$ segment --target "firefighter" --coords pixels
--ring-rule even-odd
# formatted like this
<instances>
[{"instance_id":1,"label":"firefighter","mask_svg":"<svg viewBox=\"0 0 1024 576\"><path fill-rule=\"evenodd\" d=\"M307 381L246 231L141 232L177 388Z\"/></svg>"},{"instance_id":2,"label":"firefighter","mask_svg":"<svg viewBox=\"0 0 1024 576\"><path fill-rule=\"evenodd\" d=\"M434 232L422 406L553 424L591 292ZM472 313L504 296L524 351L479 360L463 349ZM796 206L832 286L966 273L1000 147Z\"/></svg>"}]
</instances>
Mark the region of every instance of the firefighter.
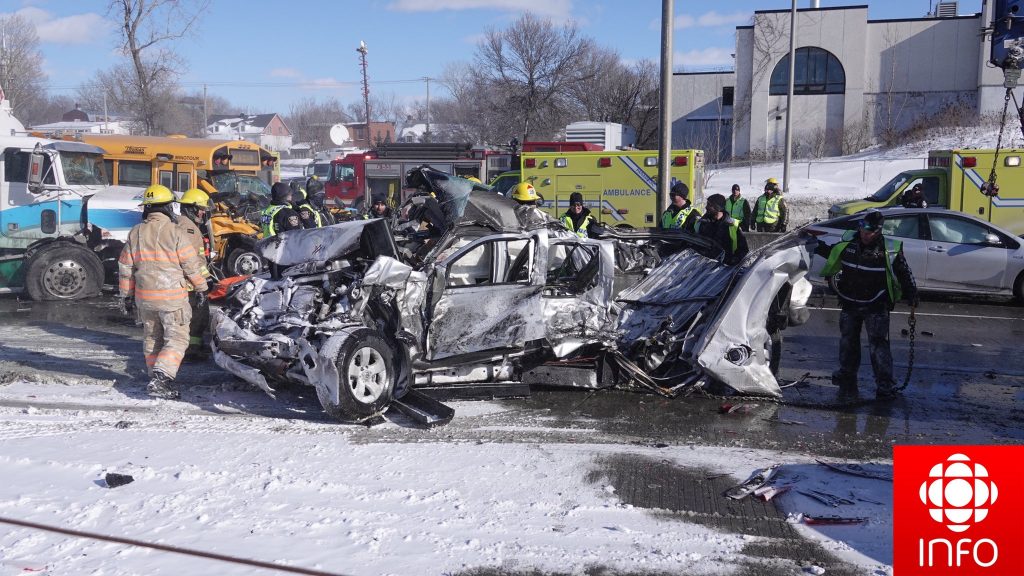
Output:
<instances>
[{"instance_id":1,"label":"firefighter","mask_svg":"<svg viewBox=\"0 0 1024 576\"><path fill-rule=\"evenodd\" d=\"M300 216L292 207L292 193L290 188L287 184L279 182L273 185L271 193L271 204L261 212L261 222L263 237L267 238L276 235L277 233L302 228Z\"/></svg>"},{"instance_id":2,"label":"firefighter","mask_svg":"<svg viewBox=\"0 0 1024 576\"><path fill-rule=\"evenodd\" d=\"M590 210L584 204L584 200L582 194L578 192L573 192L570 196L568 210L563 215L560 220L567 229L581 238L587 238L594 220Z\"/></svg>"},{"instance_id":3,"label":"firefighter","mask_svg":"<svg viewBox=\"0 0 1024 576\"><path fill-rule=\"evenodd\" d=\"M726 210L726 198L720 194L713 194L708 197L706 204L706 212L695 224L695 229L698 234L711 239L718 243L725 251L724 263L728 265L735 265L742 261L749 251L747 242L741 230L739 221L728 214Z\"/></svg>"},{"instance_id":4,"label":"firefighter","mask_svg":"<svg viewBox=\"0 0 1024 576\"><path fill-rule=\"evenodd\" d=\"M206 266L186 233L176 224L177 218L172 207L175 197L167 187L154 184L145 190L143 198L143 222L132 228L119 259L119 297L122 310L131 310L133 300L143 327L143 347L150 381L146 390L153 397L172 399L180 398L180 392L169 385L175 377L189 342L189 325L191 318L188 289L204 293L208 290Z\"/></svg>"},{"instance_id":5,"label":"firefighter","mask_svg":"<svg viewBox=\"0 0 1024 576\"><path fill-rule=\"evenodd\" d=\"M689 193L686 184L680 181L675 181L670 188L670 195L671 203L662 216L661 223L663 229L680 229L686 231L693 231L695 222L701 216L700 211L693 207L689 199Z\"/></svg>"},{"instance_id":6,"label":"firefighter","mask_svg":"<svg viewBox=\"0 0 1024 576\"><path fill-rule=\"evenodd\" d=\"M751 222L751 208L749 202L741 196L741 190L739 184L733 184L731 190L731 195L725 201L725 210L728 215L738 222L742 231L746 232L750 230Z\"/></svg>"},{"instance_id":7,"label":"firefighter","mask_svg":"<svg viewBox=\"0 0 1024 576\"><path fill-rule=\"evenodd\" d=\"M768 178L765 183L764 192L756 201L753 213L756 230L760 232L783 232L787 231L788 211L784 201L778 181L774 178Z\"/></svg>"},{"instance_id":8,"label":"firefighter","mask_svg":"<svg viewBox=\"0 0 1024 576\"><path fill-rule=\"evenodd\" d=\"M205 274L208 284L212 280L208 271L210 256L210 241L207 233L209 216L211 205L209 196L200 189L192 188L185 192L180 199L181 215L177 223L203 260L207 270ZM185 360L200 360L206 357L203 338L209 326L210 314L207 293L190 290L188 296L192 314L189 330L189 344L185 355Z\"/></svg>"},{"instance_id":9,"label":"firefighter","mask_svg":"<svg viewBox=\"0 0 1024 576\"><path fill-rule=\"evenodd\" d=\"M538 202L542 200L541 196L537 193L533 185L527 182L521 182L513 189L512 198L522 205L537 206Z\"/></svg>"},{"instance_id":10,"label":"firefighter","mask_svg":"<svg viewBox=\"0 0 1024 576\"><path fill-rule=\"evenodd\" d=\"M478 178L474 176L470 175L471 176L466 176L466 179L474 183L478 184L482 184L481 180Z\"/></svg>"},{"instance_id":11,"label":"firefighter","mask_svg":"<svg viewBox=\"0 0 1024 576\"><path fill-rule=\"evenodd\" d=\"M828 258L820 275L832 279L841 304L839 369L832 374L833 383L838 386L841 397L854 397L857 393L857 377L861 356L860 336L862 325L866 327L871 362L876 382L876 399L891 399L897 394L889 338L890 312L898 300L905 299L915 308L918 303L917 289L910 269L904 257L900 241L883 237L881 233L884 216L879 210L867 211L857 230L845 231L841 241L833 246L820 243L815 253Z\"/></svg>"},{"instance_id":12,"label":"firefighter","mask_svg":"<svg viewBox=\"0 0 1024 576\"><path fill-rule=\"evenodd\" d=\"M307 197L306 190L296 186L297 192L292 188L292 193L293 203L292 207L298 214L303 228L318 228L323 226L323 216L317 208L313 206Z\"/></svg>"}]
</instances>

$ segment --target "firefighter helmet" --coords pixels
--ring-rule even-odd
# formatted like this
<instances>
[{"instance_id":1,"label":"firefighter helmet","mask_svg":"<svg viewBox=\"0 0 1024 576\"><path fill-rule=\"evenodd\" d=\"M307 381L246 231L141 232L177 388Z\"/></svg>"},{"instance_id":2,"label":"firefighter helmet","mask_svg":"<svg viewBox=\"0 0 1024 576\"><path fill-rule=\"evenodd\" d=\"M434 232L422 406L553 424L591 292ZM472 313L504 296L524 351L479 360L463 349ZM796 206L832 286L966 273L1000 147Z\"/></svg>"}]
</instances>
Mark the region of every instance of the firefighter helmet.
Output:
<instances>
[{"instance_id":1,"label":"firefighter helmet","mask_svg":"<svg viewBox=\"0 0 1024 576\"><path fill-rule=\"evenodd\" d=\"M516 200L522 202L530 202L540 200L540 197L537 193L533 185L527 182L520 182L515 188L512 197Z\"/></svg>"},{"instance_id":2,"label":"firefighter helmet","mask_svg":"<svg viewBox=\"0 0 1024 576\"><path fill-rule=\"evenodd\" d=\"M144 191L142 205L157 205L169 203L175 201L175 197L171 190L165 186L158 184L150 186Z\"/></svg>"},{"instance_id":3,"label":"firefighter helmet","mask_svg":"<svg viewBox=\"0 0 1024 576\"><path fill-rule=\"evenodd\" d=\"M474 176L467 176L466 179L471 181L475 183L482 183L480 179Z\"/></svg>"},{"instance_id":4,"label":"firefighter helmet","mask_svg":"<svg viewBox=\"0 0 1024 576\"><path fill-rule=\"evenodd\" d=\"M203 209L209 209L210 199L206 193L197 188L191 188L185 192L179 200L179 204L184 205L198 206Z\"/></svg>"}]
</instances>

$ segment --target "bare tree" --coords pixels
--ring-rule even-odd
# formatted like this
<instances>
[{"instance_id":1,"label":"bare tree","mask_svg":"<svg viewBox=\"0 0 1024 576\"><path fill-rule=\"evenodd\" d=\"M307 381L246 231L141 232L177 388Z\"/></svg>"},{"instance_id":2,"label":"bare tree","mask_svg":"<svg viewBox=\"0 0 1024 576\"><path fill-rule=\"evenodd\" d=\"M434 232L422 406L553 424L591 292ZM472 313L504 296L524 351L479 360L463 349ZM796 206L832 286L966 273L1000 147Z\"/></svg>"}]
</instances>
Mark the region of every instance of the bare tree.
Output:
<instances>
[{"instance_id":1,"label":"bare tree","mask_svg":"<svg viewBox=\"0 0 1024 576\"><path fill-rule=\"evenodd\" d=\"M650 60L642 60L630 66L623 64L616 52L595 46L582 60L581 65L585 69L585 73L578 82L570 87L569 94L578 107L577 116L593 121L613 122L631 126L636 129L637 143L642 147L657 147L659 80L657 64Z\"/></svg>"},{"instance_id":2,"label":"bare tree","mask_svg":"<svg viewBox=\"0 0 1024 576\"><path fill-rule=\"evenodd\" d=\"M181 126L188 123L179 116L181 111L178 101L178 90L173 78L167 74L152 76L148 88L148 105L142 102L142 91L130 63L125 62L94 74L94 78L80 85L77 93L83 108L94 110L103 110L105 105L111 114L130 118L132 132L144 134L162 134L179 131ZM148 116L141 113L143 109L148 109ZM165 60L166 65L174 65Z\"/></svg>"},{"instance_id":3,"label":"bare tree","mask_svg":"<svg viewBox=\"0 0 1024 576\"><path fill-rule=\"evenodd\" d=\"M46 100L45 82L47 78L40 65L43 59L38 47L39 41L34 25L17 13L0 17L0 86L12 104L13 113L29 125L38 121L35 112L36 105Z\"/></svg>"},{"instance_id":4,"label":"bare tree","mask_svg":"<svg viewBox=\"0 0 1024 576\"><path fill-rule=\"evenodd\" d=\"M218 95L210 94L204 95L202 91L195 91L189 94L179 95L176 100L177 106L180 110L180 114L173 115L186 123L175 128L174 132L186 134L195 137L205 137L208 117L212 115L225 114L234 114L239 108L232 104L226 99Z\"/></svg>"},{"instance_id":5,"label":"bare tree","mask_svg":"<svg viewBox=\"0 0 1024 576\"><path fill-rule=\"evenodd\" d=\"M499 88L492 96L496 99L490 105L495 105L506 114L515 119L520 139L525 141L535 134L550 134L564 126L569 106L566 97L569 87L580 80L585 72L578 66L580 58L592 48L592 40L581 37L575 24L570 23L557 28L550 19L542 19L528 12L522 15L505 30L490 28L485 33L485 38L478 45L475 60L480 79Z\"/></svg>"},{"instance_id":6,"label":"bare tree","mask_svg":"<svg viewBox=\"0 0 1024 576\"><path fill-rule=\"evenodd\" d=\"M291 105L289 114L286 119L286 123L294 132L297 142L311 143L313 153L329 148L333 145L330 139L330 129L333 125L352 121L351 116L345 112L344 107L335 97L320 101L314 98L307 98Z\"/></svg>"},{"instance_id":7,"label":"bare tree","mask_svg":"<svg viewBox=\"0 0 1024 576\"><path fill-rule=\"evenodd\" d=\"M151 134L158 130L160 105L157 101L159 91L158 84L166 84L176 79L178 69L168 64L174 62L173 53L160 45L182 38L192 30L207 7L210 0L198 0L191 2L180 0L110 0L109 11L119 16L122 33L122 51L130 59L135 78L134 88L138 96L134 99L139 108L134 109L146 134Z\"/></svg>"}]
</instances>

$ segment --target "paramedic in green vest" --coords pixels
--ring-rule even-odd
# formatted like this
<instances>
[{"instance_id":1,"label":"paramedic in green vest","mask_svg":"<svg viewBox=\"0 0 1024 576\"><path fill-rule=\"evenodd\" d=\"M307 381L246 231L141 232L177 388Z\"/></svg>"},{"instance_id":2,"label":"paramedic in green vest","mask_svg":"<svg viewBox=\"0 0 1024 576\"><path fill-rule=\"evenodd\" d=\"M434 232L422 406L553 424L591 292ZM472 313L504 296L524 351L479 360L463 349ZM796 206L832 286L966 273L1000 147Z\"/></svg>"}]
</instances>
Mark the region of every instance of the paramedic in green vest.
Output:
<instances>
[{"instance_id":1,"label":"paramedic in green vest","mask_svg":"<svg viewBox=\"0 0 1024 576\"><path fill-rule=\"evenodd\" d=\"M839 369L832 374L833 383L838 386L840 396L851 398L857 396L857 378L861 355L860 335L862 326L866 327L870 357L876 383L876 399L891 399L897 395L889 338L890 312L898 300L905 299L915 308L918 302L917 289L912 274L902 252L902 244L899 240L884 238L881 231L884 216L879 210L868 210L857 230L846 230L841 241L832 246L820 243L815 253L828 258L821 272L822 277L830 278L841 303Z\"/></svg>"},{"instance_id":2,"label":"paramedic in green vest","mask_svg":"<svg viewBox=\"0 0 1024 576\"><path fill-rule=\"evenodd\" d=\"M662 229L679 229L690 232L694 231L694 224L701 215L699 211L690 204L688 188L682 181L675 181L670 188L670 204L667 210L662 214L661 225Z\"/></svg>"},{"instance_id":3,"label":"paramedic in green vest","mask_svg":"<svg viewBox=\"0 0 1024 576\"><path fill-rule=\"evenodd\" d=\"M585 238L589 237L590 226L595 222L589 208L584 205L584 200L582 194L578 192L573 192L570 196L568 210L562 216L560 220L567 229L581 238Z\"/></svg>"},{"instance_id":4,"label":"paramedic in green vest","mask_svg":"<svg viewBox=\"0 0 1024 576\"><path fill-rule=\"evenodd\" d=\"M741 196L741 190L739 184L733 184L731 190L731 195L725 201L725 211L731 218L738 222L742 231L746 232L750 230L752 217L751 216L752 212L749 202Z\"/></svg>"},{"instance_id":5,"label":"paramedic in green vest","mask_svg":"<svg viewBox=\"0 0 1024 576\"><path fill-rule=\"evenodd\" d=\"M778 183L775 178L769 178L766 182L763 194L757 199L753 212L755 229L760 232L785 232L787 228L788 212Z\"/></svg>"},{"instance_id":6,"label":"paramedic in green vest","mask_svg":"<svg viewBox=\"0 0 1024 576\"><path fill-rule=\"evenodd\" d=\"M740 228L740 223L726 212L726 198L720 194L712 194L707 198L705 215L695 222L696 233L713 240L723 248L725 254L724 261L725 265L735 265L741 262L749 251L747 242Z\"/></svg>"},{"instance_id":7,"label":"paramedic in green vest","mask_svg":"<svg viewBox=\"0 0 1024 576\"><path fill-rule=\"evenodd\" d=\"M298 213L292 207L292 193L288 184L278 182L273 185L271 192L271 204L261 212L261 224L263 237L267 238L282 232L302 228L301 220Z\"/></svg>"}]
</instances>

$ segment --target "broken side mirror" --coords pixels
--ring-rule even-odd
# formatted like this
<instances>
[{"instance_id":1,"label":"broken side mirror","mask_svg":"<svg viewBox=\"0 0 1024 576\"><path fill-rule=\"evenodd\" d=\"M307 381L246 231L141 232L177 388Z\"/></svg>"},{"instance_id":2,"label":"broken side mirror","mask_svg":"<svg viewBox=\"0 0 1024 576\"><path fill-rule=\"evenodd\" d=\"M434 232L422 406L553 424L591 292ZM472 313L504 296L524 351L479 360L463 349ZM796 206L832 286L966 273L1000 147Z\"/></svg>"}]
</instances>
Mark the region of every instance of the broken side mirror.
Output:
<instances>
[{"instance_id":1,"label":"broken side mirror","mask_svg":"<svg viewBox=\"0 0 1024 576\"><path fill-rule=\"evenodd\" d=\"M30 192L37 194L43 192L43 181L45 176L44 172L46 156L41 150L40 146L37 144L36 148L30 155L28 182L28 188Z\"/></svg>"}]
</instances>

